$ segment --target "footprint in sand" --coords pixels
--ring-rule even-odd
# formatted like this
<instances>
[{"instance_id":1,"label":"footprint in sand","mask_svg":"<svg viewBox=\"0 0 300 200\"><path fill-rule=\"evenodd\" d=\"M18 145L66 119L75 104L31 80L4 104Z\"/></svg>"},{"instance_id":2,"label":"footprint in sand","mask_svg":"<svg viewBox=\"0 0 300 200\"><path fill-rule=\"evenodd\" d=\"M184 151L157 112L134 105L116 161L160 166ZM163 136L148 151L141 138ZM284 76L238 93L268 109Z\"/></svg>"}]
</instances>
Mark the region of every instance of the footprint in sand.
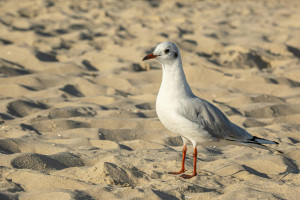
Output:
<instances>
[{"instance_id":1,"label":"footprint in sand","mask_svg":"<svg viewBox=\"0 0 300 200\"><path fill-rule=\"evenodd\" d=\"M40 154L32 153L28 153L18 156L11 161L11 165L15 168L22 169L30 169L42 172L46 172L46 173L52 170L59 170L71 167L79 167L84 166L84 164L82 160L77 156L71 153L67 152L63 152L63 153L54 154L49 156Z\"/></svg>"},{"instance_id":2,"label":"footprint in sand","mask_svg":"<svg viewBox=\"0 0 300 200\"><path fill-rule=\"evenodd\" d=\"M96 115L98 113L90 107L64 107L62 108L54 108L49 110L48 118L51 119L65 118L76 117L92 117Z\"/></svg>"},{"instance_id":3,"label":"footprint in sand","mask_svg":"<svg viewBox=\"0 0 300 200\"><path fill-rule=\"evenodd\" d=\"M42 103L35 101L27 99L19 99L21 100L16 100L9 103L7 106L8 113L18 117L24 117L28 115L33 114L37 112L48 108L48 106Z\"/></svg>"},{"instance_id":4,"label":"footprint in sand","mask_svg":"<svg viewBox=\"0 0 300 200\"><path fill-rule=\"evenodd\" d=\"M6 154L10 154L19 153L21 152L19 146L17 142L16 142L12 139L1 139L0 142L0 153Z\"/></svg>"},{"instance_id":5,"label":"footprint in sand","mask_svg":"<svg viewBox=\"0 0 300 200\"><path fill-rule=\"evenodd\" d=\"M245 113L246 117L261 118L269 118L285 116L289 115L298 114L300 113L300 104L277 104L273 105L266 105L261 107L257 107L246 110Z\"/></svg>"},{"instance_id":6,"label":"footprint in sand","mask_svg":"<svg viewBox=\"0 0 300 200\"><path fill-rule=\"evenodd\" d=\"M82 97L84 96L82 92L75 86L70 84L65 85L63 88L60 89L70 95L77 97Z\"/></svg>"}]
</instances>

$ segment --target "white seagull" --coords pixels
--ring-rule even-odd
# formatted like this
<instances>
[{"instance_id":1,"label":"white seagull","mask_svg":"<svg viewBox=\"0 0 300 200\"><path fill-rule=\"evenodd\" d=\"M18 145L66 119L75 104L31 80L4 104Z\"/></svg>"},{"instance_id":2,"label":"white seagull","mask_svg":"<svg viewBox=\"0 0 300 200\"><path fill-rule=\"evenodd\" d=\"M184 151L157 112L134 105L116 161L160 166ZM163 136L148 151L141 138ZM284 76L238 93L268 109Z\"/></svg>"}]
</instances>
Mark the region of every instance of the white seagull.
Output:
<instances>
[{"instance_id":1,"label":"white seagull","mask_svg":"<svg viewBox=\"0 0 300 200\"><path fill-rule=\"evenodd\" d=\"M197 145L204 144L213 144L216 142L226 141L230 143L254 146L269 149L262 144L279 144L276 142L253 136L245 130L230 121L217 107L205 100L194 95L187 81L183 70L181 58L179 50L175 44L171 42L162 42L155 48L154 52L144 57L142 61L156 58L162 65L163 72L162 81L156 101L156 110L158 117L164 126L171 131L181 136L183 140L183 153L181 170L178 172L168 172L171 174L181 174L181 177L186 178L190 178L197 175L196 167L197 153ZM194 149L193 159L194 158L193 174L189 175L183 174L186 170L184 165L187 148L186 143L188 140L192 142Z\"/></svg>"}]
</instances>

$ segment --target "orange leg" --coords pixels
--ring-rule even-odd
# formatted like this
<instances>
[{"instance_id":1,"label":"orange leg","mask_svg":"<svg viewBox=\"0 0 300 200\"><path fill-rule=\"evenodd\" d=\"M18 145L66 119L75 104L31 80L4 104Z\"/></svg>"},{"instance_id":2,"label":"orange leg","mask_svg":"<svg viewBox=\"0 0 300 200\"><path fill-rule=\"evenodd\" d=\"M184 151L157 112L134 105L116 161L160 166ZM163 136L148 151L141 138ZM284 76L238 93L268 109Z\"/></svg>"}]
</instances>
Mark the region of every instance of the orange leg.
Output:
<instances>
[{"instance_id":1,"label":"orange leg","mask_svg":"<svg viewBox=\"0 0 300 200\"><path fill-rule=\"evenodd\" d=\"M194 157L194 161L193 165L194 163L193 168L193 174L191 175L181 174L183 175L179 176L185 179L188 179L193 177L197 175L196 165L197 159L197 149L195 146L194 150L193 159Z\"/></svg>"},{"instance_id":2,"label":"orange leg","mask_svg":"<svg viewBox=\"0 0 300 200\"><path fill-rule=\"evenodd\" d=\"M169 174L175 174L173 175L184 173L186 170L184 166L185 166L185 160L187 148L185 143L182 151L183 154L182 159L182 163L181 170L178 172L169 172Z\"/></svg>"}]
</instances>

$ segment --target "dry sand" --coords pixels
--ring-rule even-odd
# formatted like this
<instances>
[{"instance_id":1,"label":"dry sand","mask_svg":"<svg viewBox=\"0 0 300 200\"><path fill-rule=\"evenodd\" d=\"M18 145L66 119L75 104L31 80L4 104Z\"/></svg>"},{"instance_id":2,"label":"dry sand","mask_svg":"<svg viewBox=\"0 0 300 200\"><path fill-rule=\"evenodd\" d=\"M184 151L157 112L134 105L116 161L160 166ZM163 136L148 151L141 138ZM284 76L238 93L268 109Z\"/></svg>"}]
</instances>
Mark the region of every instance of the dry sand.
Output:
<instances>
[{"instance_id":1,"label":"dry sand","mask_svg":"<svg viewBox=\"0 0 300 200\"><path fill-rule=\"evenodd\" d=\"M0 199L38 200L43 199L252 199L300 199L300 193L300 60L300 1L287 1L191 1L187 3L180 1L126 1L110 0L104 1L56 0L0 0L0 160ZM166 173L181 168L181 139L165 129L159 121L155 112L155 99L159 88L162 70L157 62L142 63L141 60L146 53L150 53L157 44L164 41L174 41L180 48L187 78L195 94L214 103L235 123L245 128L254 135L281 142L277 148L283 151L283 155L262 150L238 146L212 147L199 147L198 176L188 181ZM187 168L191 174L192 164L192 147L188 145Z\"/></svg>"}]
</instances>

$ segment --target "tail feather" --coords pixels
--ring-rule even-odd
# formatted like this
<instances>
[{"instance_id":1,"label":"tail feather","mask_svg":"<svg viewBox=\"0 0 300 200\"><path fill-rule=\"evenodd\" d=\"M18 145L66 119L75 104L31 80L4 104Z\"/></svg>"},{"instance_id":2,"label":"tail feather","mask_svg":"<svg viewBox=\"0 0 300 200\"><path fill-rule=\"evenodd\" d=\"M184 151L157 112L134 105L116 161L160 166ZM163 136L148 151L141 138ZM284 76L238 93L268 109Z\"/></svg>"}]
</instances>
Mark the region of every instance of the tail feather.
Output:
<instances>
[{"instance_id":1,"label":"tail feather","mask_svg":"<svg viewBox=\"0 0 300 200\"><path fill-rule=\"evenodd\" d=\"M253 138L249 140L250 143L254 143L253 142L255 143L264 144L280 144L277 142L268 140L254 136L253 137Z\"/></svg>"},{"instance_id":2,"label":"tail feather","mask_svg":"<svg viewBox=\"0 0 300 200\"><path fill-rule=\"evenodd\" d=\"M256 143L241 143L243 144L251 147L255 147L268 150L271 152L277 152L281 154L285 154L283 152L274 148L267 146L266 146L262 144Z\"/></svg>"},{"instance_id":3,"label":"tail feather","mask_svg":"<svg viewBox=\"0 0 300 200\"><path fill-rule=\"evenodd\" d=\"M256 147L264 149L266 149L273 152L274 151L278 152L279 153L283 154L283 152L278 150L264 145L265 144L274 144L278 145L279 143L277 142L268 140L254 136L252 138L245 141L239 141L231 138L227 138L226 140L238 142L247 146Z\"/></svg>"},{"instance_id":4,"label":"tail feather","mask_svg":"<svg viewBox=\"0 0 300 200\"><path fill-rule=\"evenodd\" d=\"M254 136L250 139L244 140L239 140L232 138L226 138L226 140L230 141L234 141L243 143L258 144L278 144L276 145L280 144L277 142L268 140Z\"/></svg>"}]
</instances>

